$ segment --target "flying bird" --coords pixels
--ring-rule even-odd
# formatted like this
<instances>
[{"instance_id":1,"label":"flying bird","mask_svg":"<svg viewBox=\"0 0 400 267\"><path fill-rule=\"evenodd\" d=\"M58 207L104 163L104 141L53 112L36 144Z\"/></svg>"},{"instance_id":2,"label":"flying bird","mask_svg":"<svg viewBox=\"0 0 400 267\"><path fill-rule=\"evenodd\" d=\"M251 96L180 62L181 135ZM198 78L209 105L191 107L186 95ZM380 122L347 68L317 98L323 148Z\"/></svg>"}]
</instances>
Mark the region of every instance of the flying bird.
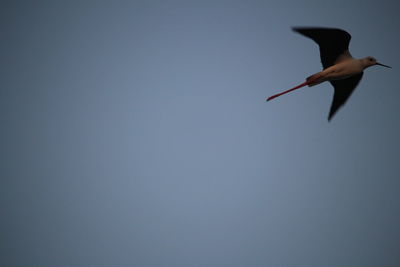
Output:
<instances>
[{"instance_id":1,"label":"flying bird","mask_svg":"<svg viewBox=\"0 0 400 267\"><path fill-rule=\"evenodd\" d=\"M334 88L334 94L333 99L328 117L329 122L342 105L344 105L360 81L363 75L363 70L371 66L378 65L389 68L392 68L379 62L373 57L367 57L359 59L352 58L348 48L351 37L349 33L341 29L333 28L309 27L294 27L293 30L315 41L319 46L321 62L323 66L323 70L308 77L305 82L293 88L278 94L268 97L267 102L277 97L305 86L311 87L329 80Z\"/></svg>"}]
</instances>

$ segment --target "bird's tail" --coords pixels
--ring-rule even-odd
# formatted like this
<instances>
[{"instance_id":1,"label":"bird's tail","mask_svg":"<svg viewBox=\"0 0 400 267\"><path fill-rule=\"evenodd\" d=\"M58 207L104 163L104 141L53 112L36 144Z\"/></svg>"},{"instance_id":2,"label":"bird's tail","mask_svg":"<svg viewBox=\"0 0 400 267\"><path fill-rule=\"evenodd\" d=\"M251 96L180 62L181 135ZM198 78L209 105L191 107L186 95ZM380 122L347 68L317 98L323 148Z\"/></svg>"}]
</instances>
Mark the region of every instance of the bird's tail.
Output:
<instances>
[{"instance_id":1,"label":"bird's tail","mask_svg":"<svg viewBox=\"0 0 400 267\"><path fill-rule=\"evenodd\" d=\"M266 101L269 101L284 94L285 94L298 89L307 85L311 84L314 80L315 79L310 79L306 78L308 79L304 82L300 84L295 87L280 93L274 95L267 98Z\"/></svg>"},{"instance_id":2,"label":"bird's tail","mask_svg":"<svg viewBox=\"0 0 400 267\"><path fill-rule=\"evenodd\" d=\"M306 80L308 83L307 85L310 87L320 84L322 82L323 82L321 78L324 76L322 75L320 71L319 73L314 74L306 78Z\"/></svg>"}]
</instances>

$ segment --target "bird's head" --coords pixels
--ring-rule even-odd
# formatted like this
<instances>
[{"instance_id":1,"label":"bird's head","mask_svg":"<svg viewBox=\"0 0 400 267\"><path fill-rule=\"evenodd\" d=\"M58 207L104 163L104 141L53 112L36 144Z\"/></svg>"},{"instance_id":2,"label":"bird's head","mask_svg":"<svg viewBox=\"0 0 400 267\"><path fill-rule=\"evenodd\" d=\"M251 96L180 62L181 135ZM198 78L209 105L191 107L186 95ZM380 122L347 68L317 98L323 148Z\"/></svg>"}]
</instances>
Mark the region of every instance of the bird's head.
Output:
<instances>
[{"instance_id":1,"label":"bird's head","mask_svg":"<svg viewBox=\"0 0 400 267\"><path fill-rule=\"evenodd\" d=\"M390 66L385 65L378 62L377 61L374 57L369 57L371 56L364 58L363 57L362 62L364 66L364 68L365 68L376 65L379 65L384 67L391 68Z\"/></svg>"}]
</instances>

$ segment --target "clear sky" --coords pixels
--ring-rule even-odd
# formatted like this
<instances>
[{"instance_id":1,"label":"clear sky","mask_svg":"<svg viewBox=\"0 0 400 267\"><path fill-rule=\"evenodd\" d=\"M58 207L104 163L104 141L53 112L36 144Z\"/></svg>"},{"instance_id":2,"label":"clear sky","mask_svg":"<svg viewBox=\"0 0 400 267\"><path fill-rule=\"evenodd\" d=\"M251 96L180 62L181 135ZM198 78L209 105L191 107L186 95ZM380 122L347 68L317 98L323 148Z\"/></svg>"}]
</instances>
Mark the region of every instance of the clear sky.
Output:
<instances>
[{"instance_id":1,"label":"clear sky","mask_svg":"<svg viewBox=\"0 0 400 267\"><path fill-rule=\"evenodd\" d=\"M398 1L48 1L6 1L0 5L0 212L0 266L140 266L280 266L284 267L335 266L400 266L400 132L399 47L400 5ZM322 26L343 28L353 34L350 49L354 57L373 56L394 69L375 67L367 69L360 84L348 102L329 123L327 118L333 92L329 83L296 91L267 103L265 97L297 85L310 75L321 70L317 45L310 40L291 31L291 26Z\"/></svg>"}]
</instances>

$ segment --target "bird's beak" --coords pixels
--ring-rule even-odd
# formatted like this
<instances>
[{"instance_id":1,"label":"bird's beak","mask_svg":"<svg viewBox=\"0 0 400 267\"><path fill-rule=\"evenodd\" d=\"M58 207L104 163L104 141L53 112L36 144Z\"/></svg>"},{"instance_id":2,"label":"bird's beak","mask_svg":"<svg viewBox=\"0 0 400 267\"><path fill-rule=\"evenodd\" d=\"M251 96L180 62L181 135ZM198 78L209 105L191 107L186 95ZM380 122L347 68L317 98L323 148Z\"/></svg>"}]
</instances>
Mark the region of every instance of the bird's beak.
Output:
<instances>
[{"instance_id":1,"label":"bird's beak","mask_svg":"<svg viewBox=\"0 0 400 267\"><path fill-rule=\"evenodd\" d=\"M393 68L392 67L379 63L374 64L377 65L378 65L389 68Z\"/></svg>"}]
</instances>

